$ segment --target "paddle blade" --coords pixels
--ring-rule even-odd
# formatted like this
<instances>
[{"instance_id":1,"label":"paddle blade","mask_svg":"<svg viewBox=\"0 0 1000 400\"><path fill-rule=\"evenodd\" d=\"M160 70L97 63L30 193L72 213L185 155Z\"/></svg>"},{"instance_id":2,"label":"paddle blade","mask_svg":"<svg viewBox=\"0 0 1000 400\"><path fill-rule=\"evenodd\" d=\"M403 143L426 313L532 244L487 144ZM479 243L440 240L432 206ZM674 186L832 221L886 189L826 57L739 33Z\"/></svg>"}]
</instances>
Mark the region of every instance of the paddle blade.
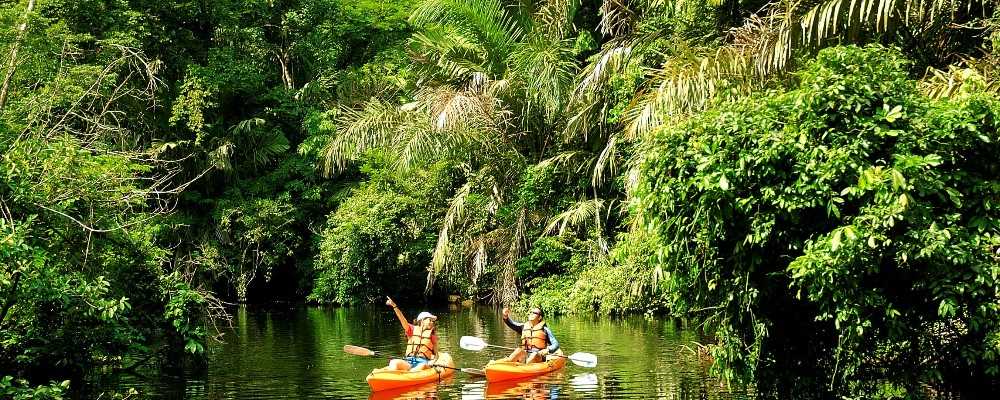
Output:
<instances>
[{"instance_id":1,"label":"paddle blade","mask_svg":"<svg viewBox=\"0 0 1000 400\"><path fill-rule=\"evenodd\" d=\"M470 336L463 336L460 340L460 347L467 350L474 351L480 351L484 349L487 345L482 339L476 337Z\"/></svg>"},{"instance_id":2,"label":"paddle blade","mask_svg":"<svg viewBox=\"0 0 1000 400\"><path fill-rule=\"evenodd\" d=\"M573 363L579 366L590 368L596 367L597 363L597 356L593 354L589 353L578 352L573 354L568 357Z\"/></svg>"},{"instance_id":3,"label":"paddle blade","mask_svg":"<svg viewBox=\"0 0 1000 400\"><path fill-rule=\"evenodd\" d=\"M482 370L470 368L461 368L461 371L471 375L480 376L485 376L485 372Z\"/></svg>"},{"instance_id":4,"label":"paddle blade","mask_svg":"<svg viewBox=\"0 0 1000 400\"><path fill-rule=\"evenodd\" d=\"M343 347L343 351L349 354L361 356L374 356L376 353L373 351L366 348L350 345L346 345Z\"/></svg>"}]
</instances>

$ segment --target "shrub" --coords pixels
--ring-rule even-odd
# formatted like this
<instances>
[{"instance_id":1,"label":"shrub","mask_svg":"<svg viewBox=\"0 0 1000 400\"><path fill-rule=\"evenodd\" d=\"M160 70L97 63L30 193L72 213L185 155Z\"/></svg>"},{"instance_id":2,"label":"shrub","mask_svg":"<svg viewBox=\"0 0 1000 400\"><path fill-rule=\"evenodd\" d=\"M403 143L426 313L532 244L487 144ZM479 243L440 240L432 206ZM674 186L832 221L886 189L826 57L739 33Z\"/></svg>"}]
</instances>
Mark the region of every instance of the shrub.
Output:
<instances>
[{"instance_id":1,"label":"shrub","mask_svg":"<svg viewBox=\"0 0 1000 400\"><path fill-rule=\"evenodd\" d=\"M795 88L725 105L661 131L645 142L637 163L639 180L631 191L633 224L657 243L648 267L657 271L673 312L702 321L717 333L716 371L732 381L758 382L761 393L795 397L876 396L889 386L916 397L926 384L937 389L967 392L997 384L1000 326L999 204L1000 192L997 125L1000 103L992 95L972 93L945 100L930 100L920 95L906 73L907 62L896 52L879 46L827 48L805 67Z\"/></svg>"}]
</instances>

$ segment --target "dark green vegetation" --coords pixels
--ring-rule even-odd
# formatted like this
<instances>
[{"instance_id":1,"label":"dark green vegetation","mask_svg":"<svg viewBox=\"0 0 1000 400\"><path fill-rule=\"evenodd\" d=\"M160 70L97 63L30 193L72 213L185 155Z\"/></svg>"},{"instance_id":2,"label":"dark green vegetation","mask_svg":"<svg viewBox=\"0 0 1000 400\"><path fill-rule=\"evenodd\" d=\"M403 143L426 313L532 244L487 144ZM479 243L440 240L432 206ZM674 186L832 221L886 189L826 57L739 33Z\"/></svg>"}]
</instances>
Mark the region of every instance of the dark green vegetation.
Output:
<instances>
[{"instance_id":1,"label":"dark green vegetation","mask_svg":"<svg viewBox=\"0 0 1000 400\"><path fill-rule=\"evenodd\" d=\"M999 16L993 0L758 1L548 0L426 0L422 1L270 0L197 2L0 0L0 312L0 377L0 395L59 397L65 385L77 387L90 375L154 365L197 367L216 323L225 323L224 302L286 300L344 304L370 302L388 294L412 301L454 293L488 303L539 303L553 312L661 312L693 321L716 338L709 346L719 375L776 397L919 398L1000 391L1000 311L997 141Z\"/></svg>"},{"instance_id":2,"label":"dark green vegetation","mask_svg":"<svg viewBox=\"0 0 1000 400\"><path fill-rule=\"evenodd\" d=\"M721 342L713 350L718 366L730 379L780 381L779 392L798 391L800 386L828 385L845 392L871 393L884 384L911 394L919 383L938 380L958 388L976 388L998 373L1000 326L997 292L1000 276L1000 225L1000 162L990 155L999 153L1000 100L979 90L934 101L919 94L904 70L908 64L893 52L877 46L826 49L799 73L799 83L787 92L776 91L721 106L654 135L639 158L633 215L659 247L649 266L659 272L673 312L700 314L716 328ZM787 365L799 365L801 374L791 381L783 372ZM879 380L856 380L859 376L902 383L898 387ZM767 347L785 351L767 353Z\"/></svg>"}]
</instances>

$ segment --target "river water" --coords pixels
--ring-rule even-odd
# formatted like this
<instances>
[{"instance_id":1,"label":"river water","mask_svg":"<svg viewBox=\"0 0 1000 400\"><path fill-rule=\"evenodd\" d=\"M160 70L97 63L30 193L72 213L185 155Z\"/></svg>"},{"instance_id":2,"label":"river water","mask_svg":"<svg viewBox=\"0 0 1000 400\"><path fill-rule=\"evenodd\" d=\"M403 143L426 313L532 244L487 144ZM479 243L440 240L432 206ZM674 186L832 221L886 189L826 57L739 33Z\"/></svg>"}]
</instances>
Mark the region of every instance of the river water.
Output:
<instances>
[{"instance_id":1,"label":"river water","mask_svg":"<svg viewBox=\"0 0 1000 400\"><path fill-rule=\"evenodd\" d=\"M386 365L386 359L352 356L341 351L346 344L358 345L389 354L402 352L405 340L400 326L389 308L372 306L351 308L299 307L279 310L246 308L235 309L232 329L227 329L221 342L208 344L208 370L173 377L161 374L151 376L123 375L112 379L104 386L122 394L134 388L146 399L420 399L491 399L514 398L539 399L745 399L752 397L744 392L731 390L708 375L708 362L692 351L701 340L697 334L673 322L638 316L617 318L590 316L553 316L546 319L566 353L585 352L596 354L599 360L597 368L583 368L570 363L562 370L530 380L501 385L487 384L483 378L459 373L437 385L427 385L389 393L371 393L364 379L371 370ZM489 359L505 356L505 350L474 352L461 349L458 343L462 335L475 335L491 343L512 346L519 337L503 325L498 311L489 307L452 307L430 310L438 316L439 351L450 352L458 367L482 368ZM408 318L412 318L421 310L401 305Z\"/></svg>"}]
</instances>

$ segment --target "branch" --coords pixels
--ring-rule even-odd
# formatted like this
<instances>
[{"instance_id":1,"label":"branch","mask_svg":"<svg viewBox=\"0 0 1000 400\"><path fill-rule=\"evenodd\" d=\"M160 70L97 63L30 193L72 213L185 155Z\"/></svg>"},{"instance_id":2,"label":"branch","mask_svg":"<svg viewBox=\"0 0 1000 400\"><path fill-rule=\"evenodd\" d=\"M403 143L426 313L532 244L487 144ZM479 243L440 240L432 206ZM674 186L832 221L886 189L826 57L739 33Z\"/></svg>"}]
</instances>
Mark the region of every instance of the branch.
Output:
<instances>
[{"instance_id":1,"label":"branch","mask_svg":"<svg viewBox=\"0 0 1000 400\"><path fill-rule=\"evenodd\" d=\"M98 229L91 227L77 219L67 214L40 204L33 204L41 208L60 215L74 222L85 230L94 233L107 233L123 229L127 227L148 221L158 216L158 214L153 214L145 218L127 223L111 229Z\"/></svg>"}]
</instances>

